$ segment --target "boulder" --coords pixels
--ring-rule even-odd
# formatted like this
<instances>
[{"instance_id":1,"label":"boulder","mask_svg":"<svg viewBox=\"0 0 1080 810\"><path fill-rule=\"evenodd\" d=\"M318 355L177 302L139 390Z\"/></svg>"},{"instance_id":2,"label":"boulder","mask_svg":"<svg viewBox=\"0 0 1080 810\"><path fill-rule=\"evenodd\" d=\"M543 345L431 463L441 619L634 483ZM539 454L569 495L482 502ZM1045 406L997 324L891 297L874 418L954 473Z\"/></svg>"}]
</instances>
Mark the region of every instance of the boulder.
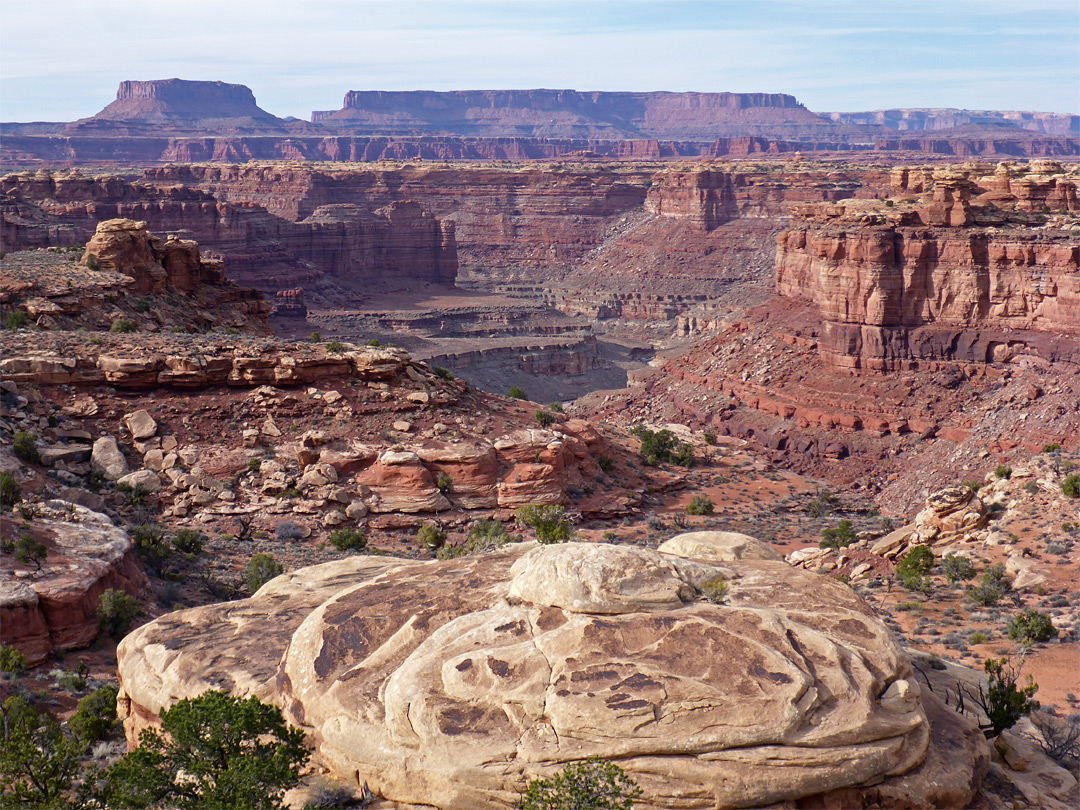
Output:
<instances>
[{"instance_id":1,"label":"boulder","mask_svg":"<svg viewBox=\"0 0 1080 810\"><path fill-rule=\"evenodd\" d=\"M146 410L137 410L125 416L123 420L125 426L131 434L133 439L137 441L143 441L156 435L158 428L156 421L153 418Z\"/></svg>"},{"instance_id":2,"label":"boulder","mask_svg":"<svg viewBox=\"0 0 1080 810\"><path fill-rule=\"evenodd\" d=\"M157 492L161 487L161 479L156 473L148 469L144 469L130 473L118 479L116 484L129 486L133 489L141 487L146 492Z\"/></svg>"},{"instance_id":3,"label":"boulder","mask_svg":"<svg viewBox=\"0 0 1080 810\"><path fill-rule=\"evenodd\" d=\"M908 541L910 545L929 544L939 547L981 539L979 532L986 527L988 519L986 506L973 490L964 486L951 486L934 493L926 500L925 507L916 517L914 531Z\"/></svg>"},{"instance_id":4,"label":"boulder","mask_svg":"<svg viewBox=\"0 0 1080 810\"><path fill-rule=\"evenodd\" d=\"M846 586L771 560L738 560L723 567L633 547L571 543L551 546L512 545L492 554L429 562L360 557L326 564L273 580L248 600L172 613L132 633L119 647L120 711L130 740L165 707L212 686L271 701L311 733L317 765L392 802L458 810L516 807L527 782L591 755L615 759L642 788L641 807L685 810L758 806L806 800L844 790L844 806L870 806L874 797L891 796L891 806L966 806L978 786L978 731L971 722L935 705L940 740L961 740L923 776L913 776L936 756L924 698L909 661L872 609ZM702 583L719 575L730 585L722 605L699 596ZM896 803L900 790L917 797L917 804Z\"/></svg>"},{"instance_id":5,"label":"boulder","mask_svg":"<svg viewBox=\"0 0 1080 810\"><path fill-rule=\"evenodd\" d=\"M114 437L104 436L95 441L92 451L91 462L94 468L102 471L106 478L110 480L117 480L128 473L129 469L126 459L120 450Z\"/></svg>"},{"instance_id":6,"label":"boulder","mask_svg":"<svg viewBox=\"0 0 1080 810\"><path fill-rule=\"evenodd\" d=\"M736 532L714 531L699 531L684 533L671 538L659 546L658 552L675 556L712 562L729 562L746 559L783 560L783 556L766 544L750 536Z\"/></svg>"}]
</instances>

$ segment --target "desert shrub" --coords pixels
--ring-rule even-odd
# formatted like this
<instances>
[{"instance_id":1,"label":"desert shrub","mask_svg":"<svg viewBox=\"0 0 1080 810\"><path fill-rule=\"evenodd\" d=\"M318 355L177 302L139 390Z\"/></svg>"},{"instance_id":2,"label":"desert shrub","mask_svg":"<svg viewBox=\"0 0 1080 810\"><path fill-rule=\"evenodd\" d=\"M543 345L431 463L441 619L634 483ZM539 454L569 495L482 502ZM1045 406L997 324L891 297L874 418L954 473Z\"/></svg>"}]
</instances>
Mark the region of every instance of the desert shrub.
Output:
<instances>
[{"instance_id":1,"label":"desert shrub","mask_svg":"<svg viewBox=\"0 0 1080 810\"><path fill-rule=\"evenodd\" d=\"M5 328L9 330L18 330L24 328L29 325L29 320L26 314L21 311L10 312L5 320Z\"/></svg>"},{"instance_id":2,"label":"desert shrub","mask_svg":"<svg viewBox=\"0 0 1080 810\"><path fill-rule=\"evenodd\" d=\"M853 528L852 521L844 519L834 528L826 529L822 531L822 539L819 543L820 548L844 548L849 546L857 540L857 535Z\"/></svg>"},{"instance_id":3,"label":"desert shrub","mask_svg":"<svg viewBox=\"0 0 1080 810\"><path fill-rule=\"evenodd\" d=\"M718 440L716 434L706 430L703 434L704 441L709 445L716 445Z\"/></svg>"},{"instance_id":4,"label":"desert shrub","mask_svg":"<svg viewBox=\"0 0 1080 810\"><path fill-rule=\"evenodd\" d=\"M28 463L39 464L41 460L34 436L26 431L17 431L14 436L13 445L13 451L17 457Z\"/></svg>"},{"instance_id":5,"label":"desert shrub","mask_svg":"<svg viewBox=\"0 0 1080 810\"><path fill-rule=\"evenodd\" d=\"M832 511L835 506L837 498L834 494L827 492L822 492L813 500L808 504L807 511L810 516L816 518L822 517Z\"/></svg>"},{"instance_id":6,"label":"desert shrub","mask_svg":"<svg viewBox=\"0 0 1080 810\"><path fill-rule=\"evenodd\" d=\"M440 471L436 478L436 486L440 493L446 495L453 492L453 481L451 477L444 472Z\"/></svg>"},{"instance_id":7,"label":"desert shrub","mask_svg":"<svg viewBox=\"0 0 1080 810\"><path fill-rule=\"evenodd\" d=\"M85 260L86 265L88 269L92 271L96 271L100 270L100 264L97 258L94 254L87 254Z\"/></svg>"},{"instance_id":8,"label":"desert shrub","mask_svg":"<svg viewBox=\"0 0 1080 810\"><path fill-rule=\"evenodd\" d=\"M180 810L279 810L283 793L299 781L300 768L309 760L302 730L286 724L280 709L251 697L244 699L233 697L222 691L208 691L197 697L184 699L161 712L161 729L147 728L140 733L139 746L109 768L100 784L102 806L112 808L166 807Z\"/></svg>"},{"instance_id":9,"label":"desert shrub","mask_svg":"<svg viewBox=\"0 0 1080 810\"><path fill-rule=\"evenodd\" d=\"M640 795L641 791L634 781L618 766L607 760L595 758L569 764L559 773L551 777L531 781L519 805L520 810L632 810L634 799Z\"/></svg>"},{"instance_id":10,"label":"desert shrub","mask_svg":"<svg viewBox=\"0 0 1080 810\"><path fill-rule=\"evenodd\" d=\"M700 591L702 595L706 600L715 604L719 604L723 602L727 595L729 588L728 583L721 574L704 581L700 587Z\"/></svg>"},{"instance_id":11,"label":"desert shrub","mask_svg":"<svg viewBox=\"0 0 1080 810\"><path fill-rule=\"evenodd\" d=\"M283 573L283 567L275 561L272 555L264 553L260 553L253 556L246 567L246 584L249 591L253 594L266 583Z\"/></svg>"},{"instance_id":12,"label":"desert shrub","mask_svg":"<svg viewBox=\"0 0 1080 810\"><path fill-rule=\"evenodd\" d=\"M546 410L540 410L535 411L535 418L540 427L545 428L549 427L557 421L556 415Z\"/></svg>"},{"instance_id":13,"label":"desert shrub","mask_svg":"<svg viewBox=\"0 0 1080 810\"><path fill-rule=\"evenodd\" d=\"M977 492L983 487L983 482L979 481L967 481L963 483L964 487L973 492Z\"/></svg>"},{"instance_id":14,"label":"desert shrub","mask_svg":"<svg viewBox=\"0 0 1080 810\"><path fill-rule=\"evenodd\" d=\"M1044 752L1062 767L1074 773L1080 761L1080 714L1074 714L1067 718L1057 718L1045 711L1031 717L1041 736L1040 745Z\"/></svg>"},{"instance_id":15,"label":"desert shrub","mask_svg":"<svg viewBox=\"0 0 1080 810\"><path fill-rule=\"evenodd\" d=\"M983 644L988 642L991 637L986 631L976 631L971 635L970 640L972 644Z\"/></svg>"},{"instance_id":16,"label":"desert shrub","mask_svg":"<svg viewBox=\"0 0 1080 810\"><path fill-rule=\"evenodd\" d=\"M1052 443L1043 446L1041 453L1048 454L1060 451L1060 443Z\"/></svg>"},{"instance_id":17,"label":"desert shrub","mask_svg":"<svg viewBox=\"0 0 1080 810\"><path fill-rule=\"evenodd\" d=\"M436 366L432 368L433 373L438 377L444 380L453 381L455 378L454 374L446 368Z\"/></svg>"},{"instance_id":18,"label":"desert shrub","mask_svg":"<svg viewBox=\"0 0 1080 810\"><path fill-rule=\"evenodd\" d=\"M986 565L979 585L968 587L966 594L968 599L977 604L984 606L991 606L996 604L1009 589L1008 585L1004 578L1004 566L1000 564Z\"/></svg>"},{"instance_id":19,"label":"desert shrub","mask_svg":"<svg viewBox=\"0 0 1080 810\"><path fill-rule=\"evenodd\" d=\"M942 565L943 572L947 580L950 584L954 584L958 581L964 581L972 579L975 575L975 569L970 560L965 557L953 554L947 554L944 559Z\"/></svg>"},{"instance_id":20,"label":"desert shrub","mask_svg":"<svg viewBox=\"0 0 1080 810\"><path fill-rule=\"evenodd\" d=\"M1080 498L1080 474L1069 474L1064 480L1062 484L1062 491L1065 496L1071 498Z\"/></svg>"},{"instance_id":21,"label":"desert shrub","mask_svg":"<svg viewBox=\"0 0 1080 810\"><path fill-rule=\"evenodd\" d=\"M377 348L381 346L380 340L376 339L371 339L366 344L368 347Z\"/></svg>"},{"instance_id":22,"label":"desert shrub","mask_svg":"<svg viewBox=\"0 0 1080 810\"><path fill-rule=\"evenodd\" d=\"M344 344L336 340L328 342L325 347L328 352L334 354L342 354L345 350Z\"/></svg>"},{"instance_id":23,"label":"desert shrub","mask_svg":"<svg viewBox=\"0 0 1080 810\"><path fill-rule=\"evenodd\" d=\"M0 471L0 509L5 510L9 509L22 500L21 488L14 476L10 471Z\"/></svg>"},{"instance_id":24,"label":"desert shrub","mask_svg":"<svg viewBox=\"0 0 1080 810\"><path fill-rule=\"evenodd\" d=\"M122 590L112 589L107 589L101 595L97 609L97 613L102 630L113 638L118 640L125 635L141 611L139 604L135 598Z\"/></svg>"},{"instance_id":25,"label":"desert shrub","mask_svg":"<svg viewBox=\"0 0 1080 810\"><path fill-rule=\"evenodd\" d=\"M299 524L293 521L286 520L277 524L275 528L275 536L278 541L286 541L300 539L304 536L305 532L303 527Z\"/></svg>"},{"instance_id":26,"label":"desert shrub","mask_svg":"<svg viewBox=\"0 0 1080 810\"><path fill-rule=\"evenodd\" d=\"M469 549L463 545L444 545L438 549L435 556L437 560L448 560L457 558L469 554Z\"/></svg>"},{"instance_id":27,"label":"desert shrub","mask_svg":"<svg viewBox=\"0 0 1080 810\"><path fill-rule=\"evenodd\" d=\"M113 322L110 328L110 332L115 333L131 333L135 332L137 328L135 323L128 319L120 318Z\"/></svg>"},{"instance_id":28,"label":"desert shrub","mask_svg":"<svg viewBox=\"0 0 1080 810\"><path fill-rule=\"evenodd\" d=\"M321 341L321 333L318 331L313 331L310 336L310 343L317 343Z\"/></svg>"},{"instance_id":29,"label":"desert shrub","mask_svg":"<svg viewBox=\"0 0 1080 810\"><path fill-rule=\"evenodd\" d=\"M573 532L570 526L564 519L565 510L563 506L553 505L530 505L519 508L516 512L516 517L520 523L535 530L538 541L542 544L550 544L566 542L573 538Z\"/></svg>"},{"instance_id":30,"label":"desert shrub","mask_svg":"<svg viewBox=\"0 0 1080 810\"><path fill-rule=\"evenodd\" d=\"M150 494L142 484L138 484L133 487L129 484L123 483L118 483L115 490L123 496L132 507L141 508L145 506L147 499Z\"/></svg>"},{"instance_id":31,"label":"desert shrub","mask_svg":"<svg viewBox=\"0 0 1080 810\"><path fill-rule=\"evenodd\" d=\"M117 687L111 683L100 687L79 701L76 712L69 721L69 727L77 739L86 746L108 737L117 727L116 699L118 692Z\"/></svg>"},{"instance_id":32,"label":"desert shrub","mask_svg":"<svg viewBox=\"0 0 1080 810\"><path fill-rule=\"evenodd\" d=\"M994 469L994 474L997 479L1007 479L1011 478L1012 472L1012 468L1005 465L999 465Z\"/></svg>"},{"instance_id":33,"label":"desert shrub","mask_svg":"<svg viewBox=\"0 0 1080 810\"><path fill-rule=\"evenodd\" d=\"M507 532L505 526L500 521L492 520L479 520L471 526L467 534L465 546L462 553L484 553L495 549L515 539L512 535ZM461 556L456 553L451 556ZM448 548L444 547L440 552ZM445 559L441 555L439 559Z\"/></svg>"},{"instance_id":34,"label":"desert shrub","mask_svg":"<svg viewBox=\"0 0 1080 810\"><path fill-rule=\"evenodd\" d=\"M630 432L641 441L640 454L641 461L648 466L654 466L660 463L671 463L689 468L694 464L694 453L692 445L678 440L670 430L651 431L642 425L638 425Z\"/></svg>"},{"instance_id":35,"label":"desert shrub","mask_svg":"<svg viewBox=\"0 0 1080 810\"><path fill-rule=\"evenodd\" d=\"M132 536L136 552L147 566L155 573L160 575L165 571L171 551L171 547L161 528L151 523L146 523L139 526L133 531Z\"/></svg>"},{"instance_id":36,"label":"desert shrub","mask_svg":"<svg viewBox=\"0 0 1080 810\"><path fill-rule=\"evenodd\" d=\"M5 700L2 707L3 722L0 734L0 808L40 808L48 810L73 806L64 799L79 770L78 757L83 746L76 740L64 734L60 726L46 714L39 714L24 697L17 695Z\"/></svg>"},{"instance_id":37,"label":"desert shrub","mask_svg":"<svg viewBox=\"0 0 1080 810\"><path fill-rule=\"evenodd\" d=\"M66 692L74 694L83 692L89 685L86 675L86 665L83 664L80 672L70 670L62 672L57 681L58 687Z\"/></svg>"},{"instance_id":38,"label":"desert shrub","mask_svg":"<svg viewBox=\"0 0 1080 810\"><path fill-rule=\"evenodd\" d=\"M367 544L367 540L366 536L362 530L353 528L344 528L332 532L329 538L330 544L340 551L361 551L366 549Z\"/></svg>"},{"instance_id":39,"label":"desert shrub","mask_svg":"<svg viewBox=\"0 0 1080 810\"><path fill-rule=\"evenodd\" d=\"M709 498L703 495L696 495L691 500L686 509L687 515L712 515L715 509L714 504Z\"/></svg>"},{"instance_id":40,"label":"desert shrub","mask_svg":"<svg viewBox=\"0 0 1080 810\"><path fill-rule=\"evenodd\" d=\"M554 413L559 414L564 414L565 410L561 402L552 402L547 405L547 409Z\"/></svg>"},{"instance_id":41,"label":"desert shrub","mask_svg":"<svg viewBox=\"0 0 1080 810\"><path fill-rule=\"evenodd\" d=\"M1049 554L1059 555L1063 556L1067 554L1069 550L1066 544L1055 541L1049 541L1046 546L1046 552Z\"/></svg>"},{"instance_id":42,"label":"desert shrub","mask_svg":"<svg viewBox=\"0 0 1080 810\"><path fill-rule=\"evenodd\" d=\"M1050 618L1033 608L1026 608L1011 620L1008 629L1008 638L1025 643L1037 643L1044 642L1056 637L1058 633Z\"/></svg>"},{"instance_id":43,"label":"desert shrub","mask_svg":"<svg viewBox=\"0 0 1080 810\"><path fill-rule=\"evenodd\" d=\"M927 590L929 584L923 576L931 571L935 563L934 555L928 546L918 545L911 549L899 563L896 570L898 579L904 587L910 590L921 591Z\"/></svg>"},{"instance_id":44,"label":"desert shrub","mask_svg":"<svg viewBox=\"0 0 1080 810\"><path fill-rule=\"evenodd\" d=\"M445 543L446 537L446 533L434 524L425 523L420 526L417 535L417 543L434 555Z\"/></svg>"},{"instance_id":45,"label":"desert shrub","mask_svg":"<svg viewBox=\"0 0 1080 810\"><path fill-rule=\"evenodd\" d=\"M14 543L12 548L16 560L24 565L33 564L37 569L41 569L41 564L47 557L48 552L45 545L34 539L33 535L27 531L23 531Z\"/></svg>"},{"instance_id":46,"label":"desert shrub","mask_svg":"<svg viewBox=\"0 0 1080 810\"><path fill-rule=\"evenodd\" d=\"M262 460L258 458L250 458L247 463L247 467L250 472L256 473L261 470Z\"/></svg>"},{"instance_id":47,"label":"desert shrub","mask_svg":"<svg viewBox=\"0 0 1080 810\"><path fill-rule=\"evenodd\" d=\"M27 670L27 660L21 651L13 646L0 644L0 673L16 675L20 675Z\"/></svg>"},{"instance_id":48,"label":"desert shrub","mask_svg":"<svg viewBox=\"0 0 1080 810\"><path fill-rule=\"evenodd\" d=\"M1039 490L1037 483L1033 481L1030 481L1025 484L1024 489L1028 494L1033 495L1038 494Z\"/></svg>"},{"instance_id":49,"label":"desert shrub","mask_svg":"<svg viewBox=\"0 0 1080 810\"><path fill-rule=\"evenodd\" d=\"M1024 687L1018 687L1017 683L1020 673L1020 667L1012 667L1006 658L985 660L984 667L988 677L988 687L982 707L995 734L1013 726L1022 717L1039 708L1039 703L1031 698L1039 689L1032 676L1028 675Z\"/></svg>"},{"instance_id":50,"label":"desert shrub","mask_svg":"<svg viewBox=\"0 0 1080 810\"><path fill-rule=\"evenodd\" d=\"M517 386L513 386L509 388L507 397L522 400L528 400L528 395L523 389Z\"/></svg>"},{"instance_id":51,"label":"desert shrub","mask_svg":"<svg viewBox=\"0 0 1080 810\"><path fill-rule=\"evenodd\" d=\"M326 809L351 807L355 806L356 792L350 785L340 782L327 779L322 779L315 784L310 798L304 805L303 810L322 810Z\"/></svg>"},{"instance_id":52,"label":"desert shrub","mask_svg":"<svg viewBox=\"0 0 1080 810\"><path fill-rule=\"evenodd\" d=\"M598 457L597 461L600 468L604 473L611 473L615 468L615 462L610 456L602 455Z\"/></svg>"},{"instance_id":53,"label":"desert shrub","mask_svg":"<svg viewBox=\"0 0 1080 810\"><path fill-rule=\"evenodd\" d=\"M149 312L151 308L151 303L144 299L139 299L132 305L135 312L142 314Z\"/></svg>"},{"instance_id":54,"label":"desert shrub","mask_svg":"<svg viewBox=\"0 0 1080 810\"><path fill-rule=\"evenodd\" d=\"M206 538L200 532L190 529L180 529L174 534L172 542L172 547L184 555L196 556L202 553L203 549L203 545Z\"/></svg>"}]
</instances>

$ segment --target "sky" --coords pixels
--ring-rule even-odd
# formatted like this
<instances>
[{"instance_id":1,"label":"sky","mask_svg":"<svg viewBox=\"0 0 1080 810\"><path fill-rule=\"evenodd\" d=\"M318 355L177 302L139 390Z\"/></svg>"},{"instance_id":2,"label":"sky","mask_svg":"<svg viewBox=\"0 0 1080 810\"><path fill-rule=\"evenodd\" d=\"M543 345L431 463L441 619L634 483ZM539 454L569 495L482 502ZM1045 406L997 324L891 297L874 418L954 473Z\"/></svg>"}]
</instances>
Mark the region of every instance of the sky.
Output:
<instances>
[{"instance_id":1,"label":"sky","mask_svg":"<svg viewBox=\"0 0 1080 810\"><path fill-rule=\"evenodd\" d=\"M901 107L947 107L1080 113L1080 2L1073 0L597 0L127 0L0 0L0 121L67 121L92 115L114 99L119 81L173 78L226 81L250 86L260 106L275 115L308 119L312 110L338 110L347 90L566 88L586 90L789 92L813 111L851 111Z\"/></svg>"}]
</instances>

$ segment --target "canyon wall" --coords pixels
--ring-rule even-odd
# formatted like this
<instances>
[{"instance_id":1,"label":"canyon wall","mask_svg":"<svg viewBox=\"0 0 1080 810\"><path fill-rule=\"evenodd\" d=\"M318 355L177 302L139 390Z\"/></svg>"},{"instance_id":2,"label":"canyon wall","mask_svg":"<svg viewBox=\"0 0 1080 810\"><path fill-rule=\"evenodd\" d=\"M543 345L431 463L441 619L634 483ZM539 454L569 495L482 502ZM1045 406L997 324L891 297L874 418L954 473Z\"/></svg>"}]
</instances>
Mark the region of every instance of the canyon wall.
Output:
<instances>
[{"instance_id":1,"label":"canyon wall","mask_svg":"<svg viewBox=\"0 0 1080 810\"><path fill-rule=\"evenodd\" d=\"M1080 240L1068 228L1076 210L1076 178L1064 175L1060 164L1035 165L1036 172L1020 176L1004 163L988 176L982 166L963 170L938 170L929 176L907 169L893 171L893 185L900 194L924 194L883 208L875 201L853 201L840 205L797 205L792 227L777 237L776 290L782 296L814 302L823 321L818 347L826 361L837 366L889 369L922 359L991 363L1033 355L1046 360L1080 361ZM1058 216L1048 225L1046 214L1030 215L1034 199L1041 210Z\"/></svg>"}]
</instances>

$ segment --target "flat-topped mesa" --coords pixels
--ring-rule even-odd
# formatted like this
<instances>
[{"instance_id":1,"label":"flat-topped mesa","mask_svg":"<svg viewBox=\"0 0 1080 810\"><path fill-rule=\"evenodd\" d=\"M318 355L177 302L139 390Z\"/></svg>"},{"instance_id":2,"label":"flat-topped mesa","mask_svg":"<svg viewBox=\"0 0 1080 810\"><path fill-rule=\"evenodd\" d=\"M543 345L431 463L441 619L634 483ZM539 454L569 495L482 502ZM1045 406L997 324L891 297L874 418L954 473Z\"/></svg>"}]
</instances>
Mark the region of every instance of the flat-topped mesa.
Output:
<instances>
[{"instance_id":1,"label":"flat-topped mesa","mask_svg":"<svg viewBox=\"0 0 1080 810\"><path fill-rule=\"evenodd\" d=\"M352 91L346 94L342 110L313 112L312 122L352 132L388 135L449 135L479 137L610 138L652 138L712 141L720 135L757 135L780 137L820 131L825 139L851 127L821 120L790 95L761 93L589 92L566 90L535 89L531 90L414 91Z\"/></svg>"},{"instance_id":2,"label":"flat-topped mesa","mask_svg":"<svg viewBox=\"0 0 1080 810\"><path fill-rule=\"evenodd\" d=\"M777 237L777 290L781 296L814 301L825 324L818 343L823 359L836 366L888 370L922 359L975 363L1080 361L1080 241L1065 229L1070 217L1051 214L1059 228L1028 228L1047 219L1045 214L1028 215L1032 188L1066 212L1075 209L1076 180L1061 174L1045 177L1029 174L1020 179L1008 170L980 178L987 167L975 166L924 173L906 169L893 171L893 190L932 196L926 202L913 198L897 201L862 200L794 206L794 226ZM988 196L1013 210L986 205ZM1009 193L1014 188L1027 196L1022 207L1020 196Z\"/></svg>"},{"instance_id":3,"label":"flat-topped mesa","mask_svg":"<svg viewBox=\"0 0 1080 810\"><path fill-rule=\"evenodd\" d=\"M253 131L282 132L285 122L259 107L251 89L244 85L213 81L191 81L174 79L120 82L115 100L93 116L76 122L67 128L68 135L86 132L106 132L126 125L163 127L167 130L201 131L205 133L219 133Z\"/></svg>"}]
</instances>

